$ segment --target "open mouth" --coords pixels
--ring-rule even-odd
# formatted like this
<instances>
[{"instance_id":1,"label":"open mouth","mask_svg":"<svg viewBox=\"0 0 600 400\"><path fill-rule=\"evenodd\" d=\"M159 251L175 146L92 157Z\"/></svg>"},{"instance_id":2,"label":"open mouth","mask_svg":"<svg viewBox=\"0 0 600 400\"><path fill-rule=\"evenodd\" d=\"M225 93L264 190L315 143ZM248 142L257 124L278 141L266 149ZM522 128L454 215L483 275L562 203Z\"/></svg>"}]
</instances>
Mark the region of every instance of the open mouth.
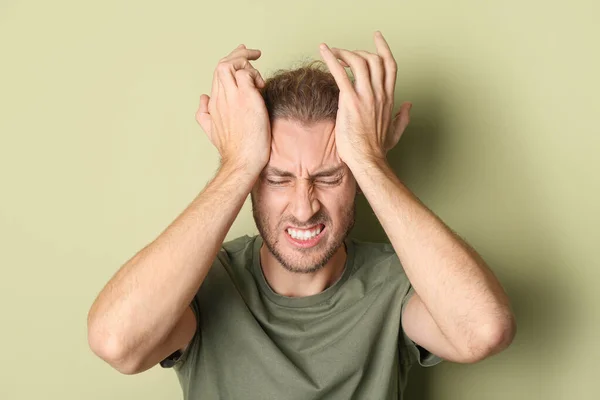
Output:
<instances>
[{"instance_id":1,"label":"open mouth","mask_svg":"<svg viewBox=\"0 0 600 400\"><path fill-rule=\"evenodd\" d=\"M318 224L308 229L301 229L289 227L285 230L285 234L290 241L297 246L302 247L311 247L317 244L320 240L323 235L327 227L323 224Z\"/></svg>"}]
</instances>

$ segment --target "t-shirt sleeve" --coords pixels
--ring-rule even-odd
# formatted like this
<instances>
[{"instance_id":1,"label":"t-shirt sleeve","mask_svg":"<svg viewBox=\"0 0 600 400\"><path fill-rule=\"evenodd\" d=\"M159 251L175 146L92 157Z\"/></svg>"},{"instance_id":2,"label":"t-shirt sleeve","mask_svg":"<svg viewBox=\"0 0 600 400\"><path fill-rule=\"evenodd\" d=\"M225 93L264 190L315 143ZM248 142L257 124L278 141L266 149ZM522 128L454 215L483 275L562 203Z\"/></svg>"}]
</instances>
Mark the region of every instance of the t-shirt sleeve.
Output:
<instances>
[{"instance_id":1,"label":"t-shirt sleeve","mask_svg":"<svg viewBox=\"0 0 600 400\"><path fill-rule=\"evenodd\" d=\"M196 321L196 330L187 347L182 351L178 350L160 362L161 367L166 368L173 368L176 370L180 370L189 358L193 358L197 352L201 337L199 308L198 297L197 293L190 304L190 307L194 314Z\"/></svg>"},{"instance_id":2,"label":"t-shirt sleeve","mask_svg":"<svg viewBox=\"0 0 600 400\"><path fill-rule=\"evenodd\" d=\"M404 345L402 361L406 364L412 365L416 363L423 367L428 367L436 365L443 361L440 357L430 352L413 341L407 335L402 327L401 340L401 345ZM402 313L409 300L415 292L413 287L409 284L409 288L402 301L401 313Z\"/></svg>"}]
</instances>

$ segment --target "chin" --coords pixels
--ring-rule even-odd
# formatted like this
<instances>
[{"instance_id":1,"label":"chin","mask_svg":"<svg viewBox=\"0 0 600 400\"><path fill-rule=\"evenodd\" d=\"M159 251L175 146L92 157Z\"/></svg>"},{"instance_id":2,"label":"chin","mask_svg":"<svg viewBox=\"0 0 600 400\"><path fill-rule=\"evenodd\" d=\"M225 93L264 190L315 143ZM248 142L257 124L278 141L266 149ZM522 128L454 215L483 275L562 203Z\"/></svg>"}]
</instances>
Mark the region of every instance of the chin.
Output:
<instances>
[{"instance_id":1,"label":"chin","mask_svg":"<svg viewBox=\"0 0 600 400\"><path fill-rule=\"evenodd\" d=\"M321 235L311 242L310 240L303 243L295 243L299 240L293 238L286 232L281 232L281 236L274 244L266 240L264 241L272 255L277 259L283 268L291 272L298 273L313 273L322 269L329 261L337 251L340 246L334 247L329 240L329 233L326 229L318 234Z\"/></svg>"}]
</instances>

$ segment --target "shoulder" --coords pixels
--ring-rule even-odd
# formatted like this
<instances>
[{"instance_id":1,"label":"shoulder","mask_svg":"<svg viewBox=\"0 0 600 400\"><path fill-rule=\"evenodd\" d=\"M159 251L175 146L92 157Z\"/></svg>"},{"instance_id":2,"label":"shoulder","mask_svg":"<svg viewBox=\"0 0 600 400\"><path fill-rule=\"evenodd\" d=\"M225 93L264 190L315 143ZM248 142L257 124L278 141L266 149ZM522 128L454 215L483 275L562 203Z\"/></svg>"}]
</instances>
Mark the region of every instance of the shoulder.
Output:
<instances>
[{"instance_id":1,"label":"shoulder","mask_svg":"<svg viewBox=\"0 0 600 400\"><path fill-rule=\"evenodd\" d=\"M354 247L354 268L356 273L363 274L376 275L387 280L391 284L398 284L405 285L409 283L406 275L399 258L395 250L391 244L383 242L371 242L352 238L351 240Z\"/></svg>"},{"instance_id":2,"label":"shoulder","mask_svg":"<svg viewBox=\"0 0 600 400\"><path fill-rule=\"evenodd\" d=\"M249 279L251 272L257 236L243 235L223 242L220 249L206 278L207 284L211 284L221 282L224 280L231 281L229 280Z\"/></svg>"},{"instance_id":3,"label":"shoulder","mask_svg":"<svg viewBox=\"0 0 600 400\"><path fill-rule=\"evenodd\" d=\"M235 253L248 248L253 244L256 237L256 235L252 236L244 235L239 237L225 241L222 246L223 250L229 253Z\"/></svg>"},{"instance_id":4,"label":"shoulder","mask_svg":"<svg viewBox=\"0 0 600 400\"><path fill-rule=\"evenodd\" d=\"M255 242L256 236L243 235L236 238L230 239L223 242L219 252L218 252L216 261L225 266L241 264L244 265L252 261L253 246Z\"/></svg>"},{"instance_id":5,"label":"shoulder","mask_svg":"<svg viewBox=\"0 0 600 400\"><path fill-rule=\"evenodd\" d=\"M355 268L361 268L366 265L370 268L384 268L389 265L397 265L400 263L397 255L392 245L388 243L380 242L371 242L352 238L350 240L354 248L354 258Z\"/></svg>"}]
</instances>

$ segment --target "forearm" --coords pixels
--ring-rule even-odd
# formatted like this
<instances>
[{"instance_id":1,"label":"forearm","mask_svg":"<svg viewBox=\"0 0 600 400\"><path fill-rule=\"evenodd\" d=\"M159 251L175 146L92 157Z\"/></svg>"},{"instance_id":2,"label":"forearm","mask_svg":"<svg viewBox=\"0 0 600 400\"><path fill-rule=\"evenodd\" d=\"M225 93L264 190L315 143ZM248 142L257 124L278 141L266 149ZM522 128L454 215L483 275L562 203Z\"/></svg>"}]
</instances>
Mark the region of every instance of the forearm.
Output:
<instances>
[{"instance_id":1,"label":"forearm","mask_svg":"<svg viewBox=\"0 0 600 400\"><path fill-rule=\"evenodd\" d=\"M122 266L97 297L88 315L88 332L90 345L120 358L142 357L167 338L198 290L209 270L231 226L239 212L256 178L246 172L225 167L220 169L216 176L179 216L151 243L141 250Z\"/></svg>"},{"instance_id":2,"label":"forearm","mask_svg":"<svg viewBox=\"0 0 600 400\"><path fill-rule=\"evenodd\" d=\"M399 180L386 162L366 162L354 167L356 179L382 225L400 259L408 278L443 334L455 347L469 351L470 346L477 346L477 338L484 338L500 324L510 323L511 315L507 296L498 281L480 256L417 199Z\"/></svg>"}]
</instances>

